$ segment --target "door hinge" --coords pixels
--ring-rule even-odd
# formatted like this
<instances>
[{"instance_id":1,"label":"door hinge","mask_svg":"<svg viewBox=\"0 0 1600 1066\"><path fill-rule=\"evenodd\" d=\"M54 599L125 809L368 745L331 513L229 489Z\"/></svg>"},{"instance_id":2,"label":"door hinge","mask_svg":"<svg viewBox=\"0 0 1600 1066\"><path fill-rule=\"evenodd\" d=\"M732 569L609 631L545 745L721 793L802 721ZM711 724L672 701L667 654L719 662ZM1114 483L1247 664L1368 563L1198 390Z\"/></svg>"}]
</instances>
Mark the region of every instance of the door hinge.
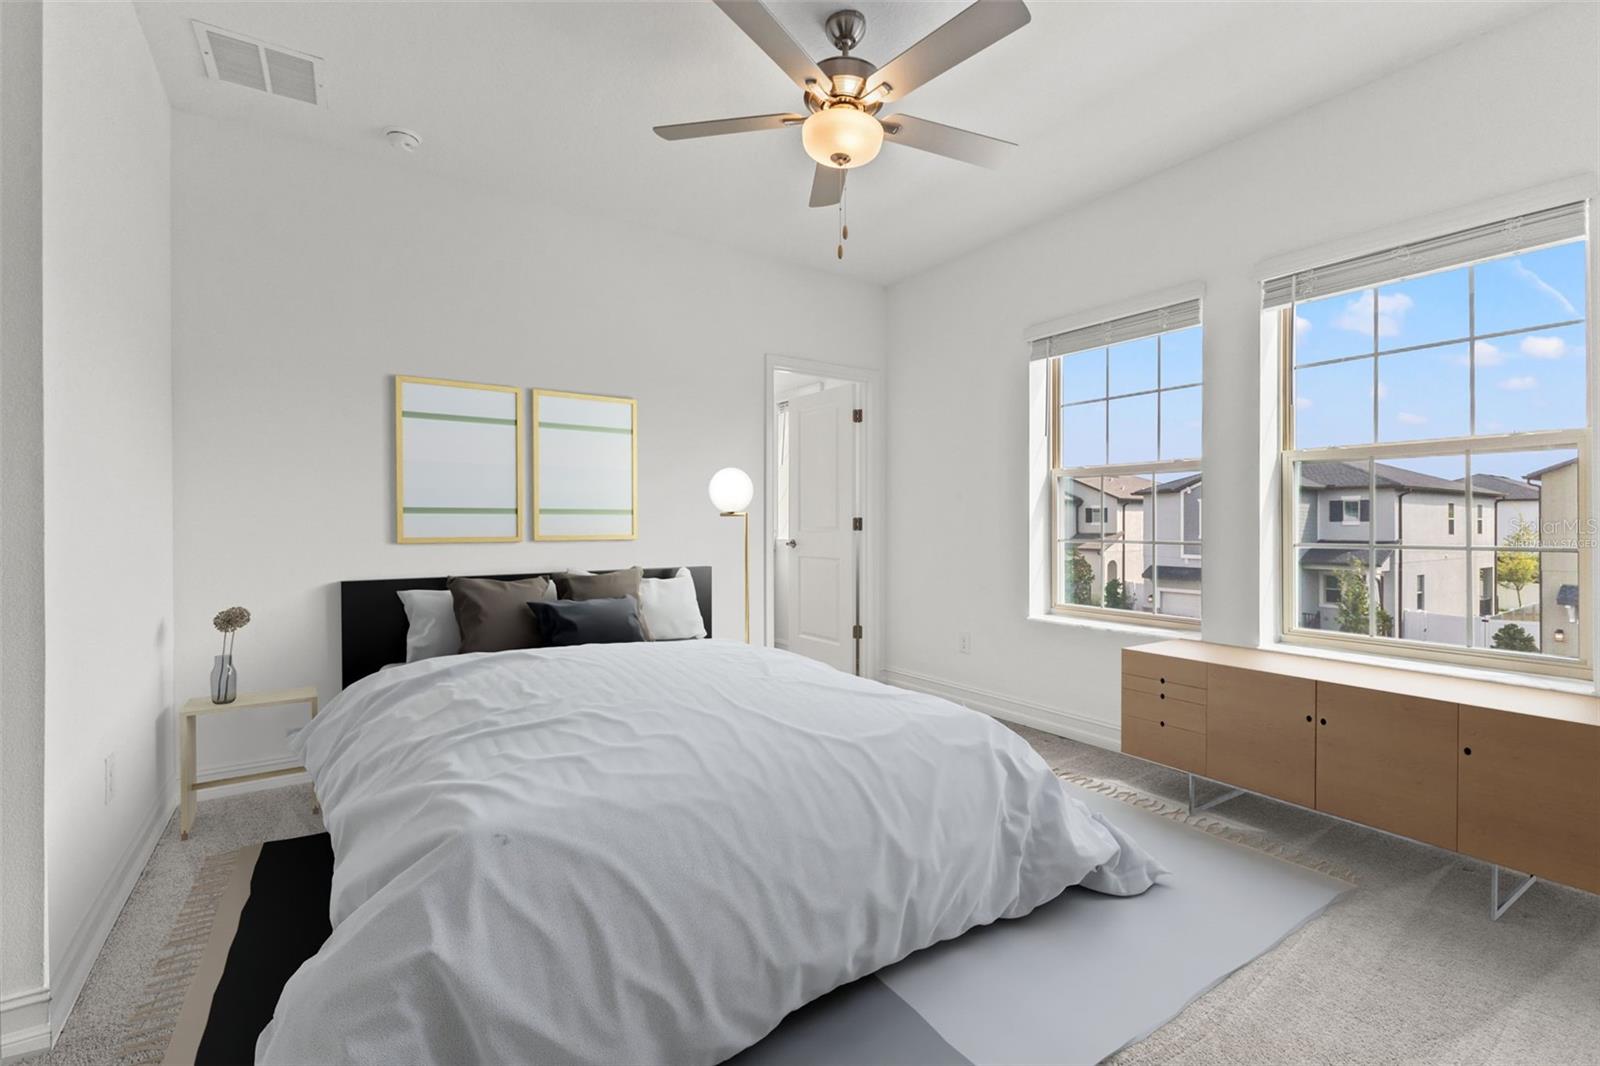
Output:
<instances>
[{"instance_id":1,"label":"door hinge","mask_svg":"<svg viewBox=\"0 0 1600 1066\"><path fill-rule=\"evenodd\" d=\"M852 627L852 635L853 639L859 640L863 638L863 627L859 624L857 624Z\"/></svg>"},{"instance_id":2,"label":"door hinge","mask_svg":"<svg viewBox=\"0 0 1600 1066\"><path fill-rule=\"evenodd\" d=\"M855 423L863 423L863 409L859 408L855 408L852 412L852 421Z\"/></svg>"},{"instance_id":3,"label":"door hinge","mask_svg":"<svg viewBox=\"0 0 1600 1066\"><path fill-rule=\"evenodd\" d=\"M863 519L860 517L854 517L852 520L852 531L863 531Z\"/></svg>"}]
</instances>

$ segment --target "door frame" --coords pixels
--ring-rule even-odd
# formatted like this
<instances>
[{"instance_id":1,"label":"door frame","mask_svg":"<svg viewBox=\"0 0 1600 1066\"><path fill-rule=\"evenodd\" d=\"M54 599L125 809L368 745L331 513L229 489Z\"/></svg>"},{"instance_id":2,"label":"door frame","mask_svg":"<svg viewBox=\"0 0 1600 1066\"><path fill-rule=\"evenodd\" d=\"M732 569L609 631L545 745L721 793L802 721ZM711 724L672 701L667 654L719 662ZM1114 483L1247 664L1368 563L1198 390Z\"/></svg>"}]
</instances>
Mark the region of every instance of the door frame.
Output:
<instances>
[{"instance_id":1,"label":"door frame","mask_svg":"<svg viewBox=\"0 0 1600 1066\"><path fill-rule=\"evenodd\" d=\"M884 499L884 433L883 371L792 356L769 354L765 357L764 424L764 451L765 463L763 518L761 525L764 623L763 644L772 648L774 635L774 599L773 532L776 528L776 460L774 437L776 422L776 373L784 371L849 381L859 386L864 429L858 436L856 454L856 484L859 512L863 520L858 594L863 635L861 650L861 676L877 680L883 663L882 614L882 562Z\"/></svg>"}]
</instances>

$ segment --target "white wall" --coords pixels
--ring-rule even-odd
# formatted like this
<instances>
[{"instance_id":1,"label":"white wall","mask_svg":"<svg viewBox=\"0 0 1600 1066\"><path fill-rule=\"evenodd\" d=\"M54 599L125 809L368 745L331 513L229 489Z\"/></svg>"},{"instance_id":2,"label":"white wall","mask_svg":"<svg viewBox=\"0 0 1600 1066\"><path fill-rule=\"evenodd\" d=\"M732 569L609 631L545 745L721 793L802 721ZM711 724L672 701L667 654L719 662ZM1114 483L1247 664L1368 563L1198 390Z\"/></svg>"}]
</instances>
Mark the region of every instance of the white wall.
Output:
<instances>
[{"instance_id":1,"label":"white wall","mask_svg":"<svg viewBox=\"0 0 1600 1066\"><path fill-rule=\"evenodd\" d=\"M46 650L46 838L52 1018L61 1022L174 802L171 717L172 535L170 109L131 3L46 4L44 27L44 415ZM105 757L115 756L114 793L106 801Z\"/></svg>"},{"instance_id":2,"label":"white wall","mask_svg":"<svg viewBox=\"0 0 1600 1066\"><path fill-rule=\"evenodd\" d=\"M203 693L217 639L208 621L216 610L238 602L254 613L237 642L236 661L244 690L315 683L326 700L339 690L337 582L344 579L614 566L708 563L715 567L715 635L738 638L742 628L739 526L719 518L705 495L713 471L736 464L762 482L766 353L881 367L886 345L881 289L503 196L423 174L401 153L377 160L187 114L174 116L175 372L178 697ZM396 372L623 395L638 398L640 539L636 542L484 545L396 545L393 527L392 379ZM291 710L204 722L199 732L201 772L282 759L285 731L304 719ZM762 579L752 574L753 638L761 641ZM752 527L753 548L767 542L758 520Z\"/></svg>"},{"instance_id":3,"label":"white wall","mask_svg":"<svg viewBox=\"0 0 1600 1066\"><path fill-rule=\"evenodd\" d=\"M890 293L890 514L887 678L939 689L1105 743L1116 742L1119 700L1118 648L1151 639L1142 633L1028 620L1031 518L1038 510L1030 477L1030 381L1021 334L1030 324L1199 282L1205 286L1205 637L1244 645L1272 639L1276 602L1270 565L1277 555L1275 382L1261 353L1258 265L1265 260L1593 170L1600 156L1596 125L1600 73L1595 6L1558 4L1138 184L894 286ZM929 577L954 572L972 576L953 597L950 582ZM973 633L972 654L956 655L959 632Z\"/></svg>"},{"instance_id":4,"label":"white wall","mask_svg":"<svg viewBox=\"0 0 1600 1066\"><path fill-rule=\"evenodd\" d=\"M37 1050L48 1042L48 1000L46 963L44 832L44 676L42 326L40 129L41 125L42 12L38 3L0 3L0 252L0 1056Z\"/></svg>"}]
</instances>

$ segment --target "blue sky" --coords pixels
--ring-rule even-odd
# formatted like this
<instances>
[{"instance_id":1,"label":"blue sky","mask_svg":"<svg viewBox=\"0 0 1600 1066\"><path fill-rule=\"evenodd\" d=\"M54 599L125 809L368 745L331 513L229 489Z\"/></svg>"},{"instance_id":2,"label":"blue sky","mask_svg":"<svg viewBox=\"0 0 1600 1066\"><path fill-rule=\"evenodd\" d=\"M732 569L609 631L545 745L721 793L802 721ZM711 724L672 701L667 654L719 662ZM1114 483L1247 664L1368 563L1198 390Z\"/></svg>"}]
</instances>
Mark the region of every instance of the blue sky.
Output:
<instances>
[{"instance_id":1,"label":"blue sky","mask_svg":"<svg viewBox=\"0 0 1600 1066\"><path fill-rule=\"evenodd\" d=\"M1477 433L1581 427L1585 417L1585 338L1583 324L1553 329L1528 328L1585 316L1585 244L1580 241L1481 263L1472 268L1462 268L1295 305L1295 361L1297 365L1372 352L1377 354L1379 441L1418 440L1469 433L1468 346L1462 342L1473 325L1477 335L1520 329L1516 334L1479 340L1474 347L1477 379ZM1364 360L1296 371L1296 443L1302 448L1371 442L1372 438L1373 362ZM1438 345L1411 352L1380 354L1416 345Z\"/></svg>"},{"instance_id":2,"label":"blue sky","mask_svg":"<svg viewBox=\"0 0 1600 1066\"><path fill-rule=\"evenodd\" d=\"M1201 453L1201 327L1195 327L1062 357L1061 366L1061 462L1067 466L1198 458ZM1133 396L1124 395L1158 388L1157 366L1161 393ZM1108 448L1107 420L1111 429ZM1156 429L1160 426L1159 450Z\"/></svg>"}]
</instances>

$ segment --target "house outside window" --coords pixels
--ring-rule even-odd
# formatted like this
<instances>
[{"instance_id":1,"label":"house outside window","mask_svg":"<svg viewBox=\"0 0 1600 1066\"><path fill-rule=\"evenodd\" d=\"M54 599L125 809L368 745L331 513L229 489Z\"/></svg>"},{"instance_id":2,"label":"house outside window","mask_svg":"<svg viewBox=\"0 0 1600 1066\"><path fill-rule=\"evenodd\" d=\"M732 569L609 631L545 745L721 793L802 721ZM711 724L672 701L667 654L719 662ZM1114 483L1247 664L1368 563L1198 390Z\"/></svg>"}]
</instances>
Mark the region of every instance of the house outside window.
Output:
<instances>
[{"instance_id":1,"label":"house outside window","mask_svg":"<svg viewBox=\"0 0 1600 1066\"><path fill-rule=\"evenodd\" d=\"M1051 607L1052 613L1105 615L1171 626L1197 626L1201 607L1200 485L1202 354L1199 300L1189 300L1036 340L1033 353L1047 360L1049 443L1052 467Z\"/></svg>"},{"instance_id":2,"label":"house outside window","mask_svg":"<svg viewBox=\"0 0 1600 1066\"><path fill-rule=\"evenodd\" d=\"M1283 355L1284 639L1535 672L1592 677L1584 631L1592 538L1579 509L1591 449L1586 403L1593 344L1587 325L1587 204L1571 204L1266 282L1263 302Z\"/></svg>"}]
</instances>

